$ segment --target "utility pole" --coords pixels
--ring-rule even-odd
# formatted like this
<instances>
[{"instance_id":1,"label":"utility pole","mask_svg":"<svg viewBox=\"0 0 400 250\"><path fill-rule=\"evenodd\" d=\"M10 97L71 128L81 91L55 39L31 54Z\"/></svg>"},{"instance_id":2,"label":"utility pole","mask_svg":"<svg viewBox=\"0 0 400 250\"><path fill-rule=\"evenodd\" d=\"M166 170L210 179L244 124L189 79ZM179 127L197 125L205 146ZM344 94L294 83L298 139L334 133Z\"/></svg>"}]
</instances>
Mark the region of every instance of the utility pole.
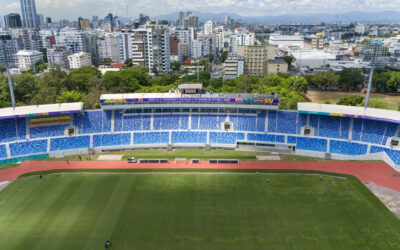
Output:
<instances>
[{"instance_id":1,"label":"utility pole","mask_svg":"<svg viewBox=\"0 0 400 250\"><path fill-rule=\"evenodd\" d=\"M371 41L370 45L373 46L373 53L371 61L371 66L369 78L368 84L367 91L366 99L364 109L368 108L370 96L370 94L372 86L372 81L374 72L375 64L376 59L379 46L381 45L381 41Z\"/></svg>"}]
</instances>

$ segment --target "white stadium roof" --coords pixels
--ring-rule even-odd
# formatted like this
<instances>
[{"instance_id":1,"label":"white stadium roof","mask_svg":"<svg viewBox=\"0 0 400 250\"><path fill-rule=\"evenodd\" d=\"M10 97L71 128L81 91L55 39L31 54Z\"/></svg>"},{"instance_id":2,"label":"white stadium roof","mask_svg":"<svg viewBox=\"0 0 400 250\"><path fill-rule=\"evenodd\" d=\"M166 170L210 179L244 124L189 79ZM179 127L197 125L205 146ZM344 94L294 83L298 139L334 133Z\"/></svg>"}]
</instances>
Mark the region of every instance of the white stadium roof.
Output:
<instances>
[{"instance_id":1,"label":"white stadium roof","mask_svg":"<svg viewBox=\"0 0 400 250\"><path fill-rule=\"evenodd\" d=\"M181 93L177 92L178 93L135 93L115 94L102 94L100 98L101 100L110 99L129 99L148 98L176 98L181 97Z\"/></svg>"},{"instance_id":2,"label":"white stadium roof","mask_svg":"<svg viewBox=\"0 0 400 250\"><path fill-rule=\"evenodd\" d=\"M7 119L25 117L30 117L50 115L66 114L79 113L83 110L83 103L81 102L76 103L70 103L50 104L42 105L24 106L13 108L4 108L0 109L0 119Z\"/></svg>"},{"instance_id":3,"label":"white stadium roof","mask_svg":"<svg viewBox=\"0 0 400 250\"><path fill-rule=\"evenodd\" d=\"M400 123L400 113L399 111L380 109L359 107L353 106L336 105L313 103L298 103L298 113L320 115L337 116L355 118L362 118L367 119L384 121L391 122Z\"/></svg>"}]
</instances>

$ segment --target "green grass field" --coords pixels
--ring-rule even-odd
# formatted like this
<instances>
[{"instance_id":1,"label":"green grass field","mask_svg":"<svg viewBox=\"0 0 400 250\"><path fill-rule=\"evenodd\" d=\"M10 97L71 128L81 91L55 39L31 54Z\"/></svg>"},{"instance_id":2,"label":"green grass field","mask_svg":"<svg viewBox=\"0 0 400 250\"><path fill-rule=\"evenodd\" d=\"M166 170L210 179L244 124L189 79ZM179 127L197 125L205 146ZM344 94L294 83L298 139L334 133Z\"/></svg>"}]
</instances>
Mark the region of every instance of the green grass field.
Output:
<instances>
[{"instance_id":1,"label":"green grass field","mask_svg":"<svg viewBox=\"0 0 400 250\"><path fill-rule=\"evenodd\" d=\"M328 101L332 104L336 104L342 97L349 96L364 96L366 95L359 92L347 92L331 91L327 91L309 90L307 96L312 102L323 103ZM388 105L388 109L394 110L398 110L400 105L400 95L388 95L376 93L372 93L370 99L371 106L372 105L377 102L375 101L380 101L384 102Z\"/></svg>"},{"instance_id":2,"label":"green grass field","mask_svg":"<svg viewBox=\"0 0 400 250\"><path fill-rule=\"evenodd\" d=\"M166 158L170 160L175 160L175 158L187 158L188 160L193 159L207 160L212 159L238 159L242 161L256 161L256 156L271 155L270 153L266 152L243 151L237 150L216 150L206 151L203 149L177 149L170 151L161 149L157 150L138 150L120 151L99 153L94 156L89 157L86 155L81 155L81 160L97 160L99 155L123 155L123 161L130 157L135 157L138 159L142 158L146 159L153 158ZM311 157L300 156L285 154L280 154L281 161L325 161L324 159ZM68 156L61 158L55 158L39 159L41 160L50 161L77 160L79 156L73 155L75 156Z\"/></svg>"},{"instance_id":3,"label":"green grass field","mask_svg":"<svg viewBox=\"0 0 400 250\"><path fill-rule=\"evenodd\" d=\"M354 177L340 178L327 176L324 181L320 181L318 175L273 174L269 175L255 174L166 173L160 174L94 174L62 174L46 175L42 180L35 176L21 178L17 180L0 193L0 248L9 250L14 249L104 249L105 240L112 240L112 249L319 249L400 249L400 221Z\"/></svg>"}]
</instances>

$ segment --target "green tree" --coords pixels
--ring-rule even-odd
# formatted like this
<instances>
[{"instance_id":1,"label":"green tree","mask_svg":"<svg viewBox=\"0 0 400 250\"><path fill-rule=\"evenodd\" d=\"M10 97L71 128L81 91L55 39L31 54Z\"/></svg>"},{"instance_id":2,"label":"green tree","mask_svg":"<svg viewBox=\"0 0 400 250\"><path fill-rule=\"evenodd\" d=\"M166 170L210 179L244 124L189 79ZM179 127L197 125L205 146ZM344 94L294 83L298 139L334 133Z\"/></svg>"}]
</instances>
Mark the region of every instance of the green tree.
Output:
<instances>
[{"instance_id":1,"label":"green tree","mask_svg":"<svg viewBox=\"0 0 400 250\"><path fill-rule=\"evenodd\" d=\"M55 103L59 94L67 89L66 88L68 81L68 75L57 66L56 68L49 71L49 72L45 73L39 78L37 78L37 84L38 88L36 93L32 99L32 104L44 104Z\"/></svg>"},{"instance_id":2,"label":"green tree","mask_svg":"<svg viewBox=\"0 0 400 250\"><path fill-rule=\"evenodd\" d=\"M9 89L8 80L7 76L4 76L0 75L0 108L7 107L11 106L11 98L9 93Z\"/></svg>"},{"instance_id":3,"label":"green tree","mask_svg":"<svg viewBox=\"0 0 400 250\"><path fill-rule=\"evenodd\" d=\"M47 53L47 49L46 48L42 48L41 50L40 48L40 52L42 52L43 57L43 61L44 63L48 63Z\"/></svg>"},{"instance_id":4,"label":"green tree","mask_svg":"<svg viewBox=\"0 0 400 250\"><path fill-rule=\"evenodd\" d=\"M306 78L309 83L310 84L315 87L321 89L325 90L328 88L336 87L338 83L339 79L339 75L335 74L331 72L319 72L315 74L308 78ZM311 81L308 80L311 79Z\"/></svg>"},{"instance_id":5,"label":"green tree","mask_svg":"<svg viewBox=\"0 0 400 250\"><path fill-rule=\"evenodd\" d=\"M212 79L210 83L207 87L207 90L209 90L213 92L217 92L215 93L221 92L221 89L223 85L223 79L221 78L216 78Z\"/></svg>"},{"instance_id":6,"label":"green tree","mask_svg":"<svg viewBox=\"0 0 400 250\"><path fill-rule=\"evenodd\" d=\"M283 58L286 63L288 63L289 70L292 66L292 62L293 64L294 58L291 56L284 56Z\"/></svg>"},{"instance_id":7,"label":"green tree","mask_svg":"<svg viewBox=\"0 0 400 250\"><path fill-rule=\"evenodd\" d=\"M391 77L391 73L388 69L381 67L377 67L374 72L372 84L372 85L378 93L379 92L383 93L388 91L387 88L387 83Z\"/></svg>"},{"instance_id":8,"label":"green tree","mask_svg":"<svg viewBox=\"0 0 400 250\"><path fill-rule=\"evenodd\" d=\"M125 62L125 63L127 66L128 67L133 67L133 63L132 59L127 59Z\"/></svg>"},{"instance_id":9,"label":"green tree","mask_svg":"<svg viewBox=\"0 0 400 250\"><path fill-rule=\"evenodd\" d=\"M391 72L390 77L386 84L387 89L392 92L397 92L400 88L400 73L398 72Z\"/></svg>"},{"instance_id":10,"label":"green tree","mask_svg":"<svg viewBox=\"0 0 400 250\"><path fill-rule=\"evenodd\" d=\"M344 69L339 73L339 86L344 90L349 91L355 89L358 85L362 84L364 79L361 73L361 70L357 69L346 69L348 68Z\"/></svg>"},{"instance_id":11,"label":"green tree","mask_svg":"<svg viewBox=\"0 0 400 250\"><path fill-rule=\"evenodd\" d=\"M223 51L221 55L221 62L224 63L228 57L228 51Z\"/></svg>"},{"instance_id":12,"label":"green tree","mask_svg":"<svg viewBox=\"0 0 400 250\"><path fill-rule=\"evenodd\" d=\"M122 91L120 91L122 83L122 77L121 72L117 71L108 71L103 75L103 79L104 85L106 91L111 92L119 93Z\"/></svg>"},{"instance_id":13,"label":"green tree","mask_svg":"<svg viewBox=\"0 0 400 250\"><path fill-rule=\"evenodd\" d=\"M364 99L364 97L360 96L346 96L342 98L336 103L339 105L357 106L363 103Z\"/></svg>"},{"instance_id":14,"label":"green tree","mask_svg":"<svg viewBox=\"0 0 400 250\"><path fill-rule=\"evenodd\" d=\"M26 104L30 104L31 99L32 99L36 92L38 87L36 81L36 77L30 74L21 74L16 77L15 82L14 89L15 97L17 102L22 102Z\"/></svg>"},{"instance_id":15,"label":"green tree","mask_svg":"<svg viewBox=\"0 0 400 250\"><path fill-rule=\"evenodd\" d=\"M2 74L6 72L6 67L4 65L0 65L0 74Z\"/></svg>"},{"instance_id":16,"label":"green tree","mask_svg":"<svg viewBox=\"0 0 400 250\"><path fill-rule=\"evenodd\" d=\"M172 61L170 66L171 68L172 69L178 72L180 70L181 66L181 65L180 61Z\"/></svg>"},{"instance_id":17,"label":"green tree","mask_svg":"<svg viewBox=\"0 0 400 250\"><path fill-rule=\"evenodd\" d=\"M246 75L242 75L233 81L237 81L235 93L252 93L253 87L259 83L259 78L255 77L251 77Z\"/></svg>"},{"instance_id":18,"label":"green tree","mask_svg":"<svg viewBox=\"0 0 400 250\"><path fill-rule=\"evenodd\" d=\"M69 75L69 79L67 87L68 90L76 90L80 92L87 93L88 90L90 86L89 85L89 79L93 77L101 77L101 73L96 67L90 66L83 66L79 68L71 71L70 71Z\"/></svg>"},{"instance_id":19,"label":"green tree","mask_svg":"<svg viewBox=\"0 0 400 250\"><path fill-rule=\"evenodd\" d=\"M70 91L65 91L60 94L57 98L57 103L66 103L79 102L83 102L85 99L85 94L81 92L74 90Z\"/></svg>"},{"instance_id":20,"label":"green tree","mask_svg":"<svg viewBox=\"0 0 400 250\"><path fill-rule=\"evenodd\" d=\"M108 66L112 63L112 59L110 58L103 58L101 62L102 65Z\"/></svg>"},{"instance_id":21,"label":"green tree","mask_svg":"<svg viewBox=\"0 0 400 250\"><path fill-rule=\"evenodd\" d=\"M89 79L90 90L89 88L88 94L85 96L84 107L86 109L92 109L99 108L100 106L99 101L101 94L105 93L104 85L103 80L97 77L93 77Z\"/></svg>"},{"instance_id":22,"label":"green tree","mask_svg":"<svg viewBox=\"0 0 400 250\"><path fill-rule=\"evenodd\" d=\"M152 73L156 76L158 76L159 72L158 69L157 64L154 64L151 70Z\"/></svg>"}]
</instances>

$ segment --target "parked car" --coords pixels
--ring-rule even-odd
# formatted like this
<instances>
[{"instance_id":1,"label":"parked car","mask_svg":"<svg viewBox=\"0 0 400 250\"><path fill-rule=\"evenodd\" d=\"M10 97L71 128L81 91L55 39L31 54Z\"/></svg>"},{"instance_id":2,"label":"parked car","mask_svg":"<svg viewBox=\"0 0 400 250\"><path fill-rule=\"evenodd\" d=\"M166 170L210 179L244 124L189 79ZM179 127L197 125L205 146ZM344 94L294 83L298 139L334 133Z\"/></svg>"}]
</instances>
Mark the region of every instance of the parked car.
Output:
<instances>
[{"instance_id":1,"label":"parked car","mask_svg":"<svg viewBox=\"0 0 400 250\"><path fill-rule=\"evenodd\" d=\"M137 161L135 157L131 157L127 159L127 162L130 163L136 163Z\"/></svg>"}]
</instances>

